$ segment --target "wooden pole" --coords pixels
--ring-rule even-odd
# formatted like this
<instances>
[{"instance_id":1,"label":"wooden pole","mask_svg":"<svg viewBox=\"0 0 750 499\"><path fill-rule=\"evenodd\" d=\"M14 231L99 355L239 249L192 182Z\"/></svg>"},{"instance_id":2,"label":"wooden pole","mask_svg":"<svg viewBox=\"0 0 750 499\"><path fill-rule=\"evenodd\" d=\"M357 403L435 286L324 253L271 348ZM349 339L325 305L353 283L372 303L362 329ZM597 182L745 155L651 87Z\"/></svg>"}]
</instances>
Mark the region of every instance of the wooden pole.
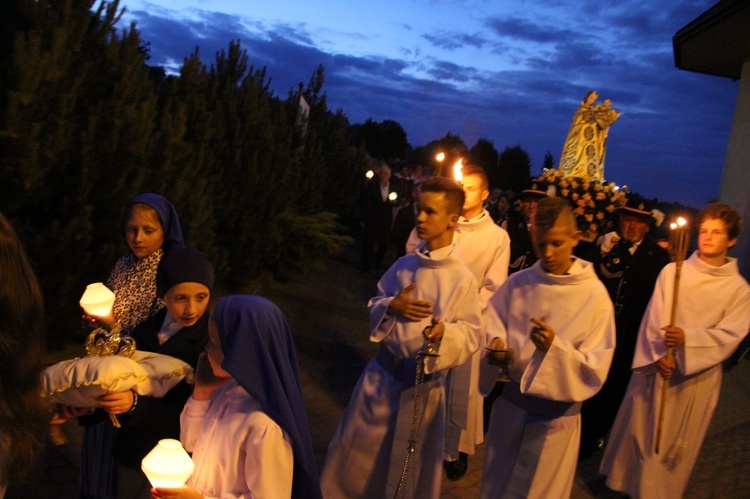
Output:
<instances>
[{"instance_id":1,"label":"wooden pole","mask_svg":"<svg viewBox=\"0 0 750 499\"><path fill-rule=\"evenodd\" d=\"M687 252L690 236L690 231L683 221L683 225L673 227L670 239L672 243L671 251L673 252L676 266L673 291L672 305L670 319L670 327L674 327L676 322L676 318L679 288L682 266ZM660 406L658 414L658 422L656 434L655 453L659 454L667 396L669 385L669 379L662 377L662 384L660 396ZM671 361L673 358L673 347L667 347L666 358Z\"/></svg>"}]
</instances>

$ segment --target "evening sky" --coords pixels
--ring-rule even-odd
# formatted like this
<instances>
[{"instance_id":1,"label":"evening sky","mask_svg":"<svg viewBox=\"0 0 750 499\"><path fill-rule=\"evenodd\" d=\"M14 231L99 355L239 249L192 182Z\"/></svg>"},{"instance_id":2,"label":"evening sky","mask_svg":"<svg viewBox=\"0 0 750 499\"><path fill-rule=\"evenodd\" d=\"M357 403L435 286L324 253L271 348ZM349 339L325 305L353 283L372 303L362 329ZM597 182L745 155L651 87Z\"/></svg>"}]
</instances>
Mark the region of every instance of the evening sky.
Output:
<instances>
[{"instance_id":1,"label":"evening sky","mask_svg":"<svg viewBox=\"0 0 750 499\"><path fill-rule=\"evenodd\" d=\"M122 0L127 10L122 22L134 22L144 41L150 42L151 63L177 73L183 60L199 46L202 59L208 64L233 40L240 40L254 68L266 67L274 93L283 98L300 83L307 83L318 65L325 66L325 91L331 110L341 109L351 122L394 120L403 127L412 146L421 146L450 132L459 135L470 148L481 138L491 140L499 152L508 146L521 145L532 157L532 174L538 173L547 150L558 160L573 113L586 92L593 88L623 115L612 125L608 139L605 178L649 197L688 204L698 208L717 196L738 87L736 81L678 70L675 66L671 39L676 32L713 5L716 0L624 0L617 2L578 0L379 0L375 1L335 0L224 0Z\"/></svg>"}]
</instances>

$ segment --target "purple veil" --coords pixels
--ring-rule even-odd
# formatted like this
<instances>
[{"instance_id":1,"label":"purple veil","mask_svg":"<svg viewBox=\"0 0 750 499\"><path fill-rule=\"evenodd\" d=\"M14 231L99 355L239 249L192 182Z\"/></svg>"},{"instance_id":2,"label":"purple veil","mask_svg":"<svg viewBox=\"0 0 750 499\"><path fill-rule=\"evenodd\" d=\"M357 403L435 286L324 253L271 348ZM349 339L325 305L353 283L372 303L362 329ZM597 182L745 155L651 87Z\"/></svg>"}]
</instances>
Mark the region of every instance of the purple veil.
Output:
<instances>
[{"instance_id":1,"label":"purple veil","mask_svg":"<svg viewBox=\"0 0 750 499\"><path fill-rule=\"evenodd\" d=\"M185 247L182 231L177 213L173 205L165 198L159 194L151 193L142 193L129 201L127 206L137 203L145 204L154 209L160 217L164 234L164 239L163 248L166 254L176 249L180 249ZM127 221L124 216L120 222L120 232L123 237L125 236L125 225Z\"/></svg>"},{"instance_id":2,"label":"purple veil","mask_svg":"<svg viewBox=\"0 0 750 499\"><path fill-rule=\"evenodd\" d=\"M222 366L261 406L264 412L285 430L290 439L294 455L294 473L292 491L292 498L321 498L320 486L299 378L296 354L289 325L279 308L271 302L259 296L239 295L222 298L217 304L214 315L223 351L225 356Z\"/></svg>"}]
</instances>

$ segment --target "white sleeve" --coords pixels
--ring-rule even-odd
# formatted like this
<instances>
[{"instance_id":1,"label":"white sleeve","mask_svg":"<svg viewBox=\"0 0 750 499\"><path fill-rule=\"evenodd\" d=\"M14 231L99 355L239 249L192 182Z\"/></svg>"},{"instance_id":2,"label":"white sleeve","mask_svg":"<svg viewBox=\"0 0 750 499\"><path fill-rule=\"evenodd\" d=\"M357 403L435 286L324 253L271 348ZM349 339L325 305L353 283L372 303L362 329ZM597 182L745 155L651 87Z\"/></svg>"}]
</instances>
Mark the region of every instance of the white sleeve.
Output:
<instances>
[{"instance_id":1,"label":"white sleeve","mask_svg":"<svg viewBox=\"0 0 750 499\"><path fill-rule=\"evenodd\" d=\"M183 408L180 418L180 439L187 452L192 452L201 433L201 426L210 404L210 400L196 400L191 396Z\"/></svg>"},{"instance_id":2,"label":"white sleeve","mask_svg":"<svg viewBox=\"0 0 750 499\"><path fill-rule=\"evenodd\" d=\"M491 299L485 311L487 320L485 340L487 346L496 338L501 338L507 347L508 341L507 330L501 317L507 317L505 298L506 296L501 288ZM479 381L479 390L481 394L485 396L489 395L494 387L499 371L499 367L489 363L486 350L481 353Z\"/></svg>"},{"instance_id":3,"label":"white sleeve","mask_svg":"<svg viewBox=\"0 0 750 499\"><path fill-rule=\"evenodd\" d=\"M461 289L456 289L455 292L461 295L456 297L452 305L457 312L451 321L444 321L445 330L438 348L439 357L428 358L425 367L425 372L429 373L454 367L461 365L468 361L482 343L481 332L481 317L479 308L478 297L473 279L471 279L468 284Z\"/></svg>"},{"instance_id":4,"label":"white sleeve","mask_svg":"<svg viewBox=\"0 0 750 499\"><path fill-rule=\"evenodd\" d=\"M251 428L245 443L246 460L244 474L247 485L253 498L291 498L293 476L294 461L292 448L283 431L275 422L262 412L254 412L249 416Z\"/></svg>"},{"instance_id":5,"label":"white sleeve","mask_svg":"<svg viewBox=\"0 0 750 499\"><path fill-rule=\"evenodd\" d=\"M394 283L397 277L393 265L381 278L377 285L377 295L369 300L368 307L369 312L370 338L371 342L380 342L391 332L396 322L396 317L388 315L387 311L390 303L393 299L395 295L392 290L396 288Z\"/></svg>"},{"instance_id":6,"label":"white sleeve","mask_svg":"<svg viewBox=\"0 0 750 499\"><path fill-rule=\"evenodd\" d=\"M615 326L613 305L608 296L602 295L601 299L587 308L573 327L586 328L587 336L580 344L576 344L556 334L548 351L535 350L520 382L521 392L551 400L570 402L579 402L589 399L600 390L608 374L615 348Z\"/></svg>"},{"instance_id":7,"label":"white sleeve","mask_svg":"<svg viewBox=\"0 0 750 499\"><path fill-rule=\"evenodd\" d=\"M710 368L722 362L731 356L747 334L750 323L750 292L745 288L735 296L728 297L722 318L718 323L709 327L684 327L685 343L682 347L676 347L674 351L679 369L687 376Z\"/></svg>"}]
</instances>

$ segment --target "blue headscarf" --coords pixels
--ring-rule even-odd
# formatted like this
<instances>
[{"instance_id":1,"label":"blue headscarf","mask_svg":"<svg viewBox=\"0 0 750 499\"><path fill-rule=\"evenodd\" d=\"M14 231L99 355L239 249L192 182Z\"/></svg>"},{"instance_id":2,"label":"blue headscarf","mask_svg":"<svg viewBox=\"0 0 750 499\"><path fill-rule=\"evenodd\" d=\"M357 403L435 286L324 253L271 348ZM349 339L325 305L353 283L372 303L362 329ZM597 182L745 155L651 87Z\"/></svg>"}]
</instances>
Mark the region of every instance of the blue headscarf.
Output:
<instances>
[{"instance_id":1,"label":"blue headscarf","mask_svg":"<svg viewBox=\"0 0 750 499\"><path fill-rule=\"evenodd\" d=\"M214 315L224 357L222 366L261 406L264 412L278 424L289 435L294 456L294 471L292 489L292 498L318 498L322 497L300 383L296 355L290 328L284 316L277 306L265 299L257 296L240 295L222 298L217 304Z\"/></svg>"},{"instance_id":2,"label":"blue headscarf","mask_svg":"<svg viewBox=\"0 0 750 499\"><path fill-rule=\"evenodd\" d=\"M164 241L162 247L166 254L176 249L180 249L185 247L182 231L177 213L173 205L165 198L159 194L151 193L143 193L130 200L127 206L129 207L135 203L139 203L147 205L156 211L161 221L164 235ZM124 215L120 222L120 232L123 237L125 236L125 227L128 221Z\"/></svg>"}]
</instances>

